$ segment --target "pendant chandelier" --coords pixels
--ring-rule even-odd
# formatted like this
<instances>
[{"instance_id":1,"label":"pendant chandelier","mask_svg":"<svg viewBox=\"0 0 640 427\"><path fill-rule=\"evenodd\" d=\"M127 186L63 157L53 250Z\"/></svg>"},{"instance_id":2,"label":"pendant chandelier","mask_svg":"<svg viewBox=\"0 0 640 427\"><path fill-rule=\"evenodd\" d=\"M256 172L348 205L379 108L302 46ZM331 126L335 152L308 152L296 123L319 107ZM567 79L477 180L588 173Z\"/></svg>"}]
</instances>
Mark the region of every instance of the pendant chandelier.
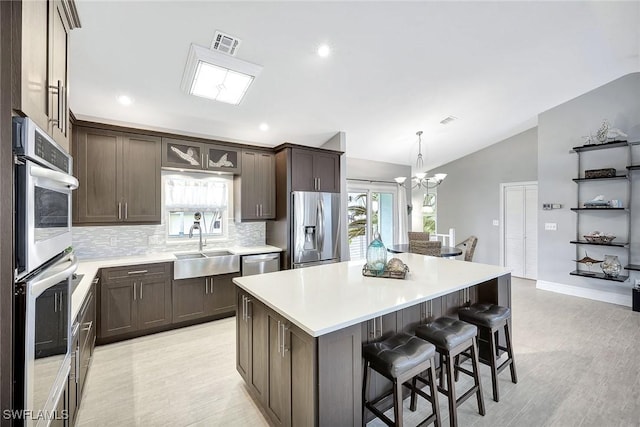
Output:
<instances>
[{"instance_id":1,"label":"pendant chandelier","mask_svg":"<svg viewBox=\"0 0 640 427\"><path fill-rule=\"evenodd\" d=\"M429 177L426 172L418 172L412 178L412 188L417 188L422 187L428 189L434 188L441 184L444 179L446 178L447 174L443 173L434 174L434 176ZM416 170L420 170L424 168L424 161L421 149L421 137L424 131L417 131L416 134L418 138L418 142L419 150L416 162ZM403 187L407 177L400 176L393 179L400 185Z\"/></svg>"}]
</instances>

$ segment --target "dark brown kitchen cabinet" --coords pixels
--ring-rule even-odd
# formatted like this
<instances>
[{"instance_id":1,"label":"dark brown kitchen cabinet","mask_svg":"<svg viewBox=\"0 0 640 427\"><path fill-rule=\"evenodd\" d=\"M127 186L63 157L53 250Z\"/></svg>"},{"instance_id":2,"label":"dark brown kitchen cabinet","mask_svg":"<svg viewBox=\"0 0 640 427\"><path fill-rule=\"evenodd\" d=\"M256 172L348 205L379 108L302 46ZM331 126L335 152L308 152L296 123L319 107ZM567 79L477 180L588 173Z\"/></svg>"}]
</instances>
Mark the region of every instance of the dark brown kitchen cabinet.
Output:
<instances>
[{"instance_id":1,"label":"dark brown kitchen cabinet","mask_svg":"<svg viewBox=\"0 0 640 427\"><path fill-rule=\"evenodd\" d=\"M250 392L261 402L266 405L268 393L268 331L267 310L265 306L237 287L236 329L238 345L236 355L236 362L237 370L249 386Z\"/></svg>"},{"instance_id":2,"label":"dark brown kitchen cabinet","mask_svg":"<svg viewBox=\"0 0 640 427\"><path fill-rule=\"evenodd\" d=\"M67 395L66 408L68 412L68 425L74 425L78 404L78 382L77 377L79 373L78 365L79 349L79 339L78 328L74 328L72 331L72 338L70 372L67 381Z\"/></svg>"},{"instance_id":3,"label":"dark brown kitchen cabinet","mask_svg":"<svg viewBox=\"0 0 640 427\"><path fill-rule=\"evenodd\" d=\"M99 338L101 339L124 335L128 337L133 333L141 333L162 326L170 324L172 319L171 282L171 263L140 265L103 269L100 289L100 315Z\"/></svg>"},{"instance_id":4,"label":"dark brown kitchen cabinet","mask_svg":"<svg viewBox=\"0 0 640 427\"><path fill-rule=\"evenodd\" d=\"M314 339L274 311L267 308L267 323L269 340L268 345L268 390L266 406L268 414L275 425L282 426L314 426L314 420L307 415L315 412L314 372L316 365L316 343Z\"/></svg>"},{"instance_id":5,"label":"dark brown kitchen cabinet","mask_svg":"<svg viewBox=\"0 0 640 427\"><path fill-rule=\"evenodd\" d=\"M77 362L78 370L77 375L77 397L78 405L80 404L89 368L95 348L96 336L96 299L95 290L98 284L99 278L95 278L78 314L79 335L78 348L78 358Z\"/></svg>"},{"instance_id":6,"label":"dark brown kitchen cabinet","mask_svg":"<svg viewBox=\"0 0 640 427\"><path fill-rule=\"evenodd\" d=\"M271 153L255 151L242 150L242 157L243 171L241 175L235 177L234 189L235 217L236 221L275 219L275 202L276 195L275 184L275 156Z\"/></svg>"},{"instance_id":7,"label":"dark brown kitchen cabinet","mask_svg":"<svg viewBox=\"0 0 640 427\"><path fill-rule=\"evenodd\" d=\"M74 192L74 224L160 223L161 215L161 180L160 175L161 141L159 137L126 133L116 131L76 126L74 130L74 172L80 182L78 190Z\"/></svg>"},{"instance_id":8,"label":"dark brown kitchen cabinet","mask_svg":"<svg viewBox=\"0 0 640 427\"><path fill-rule=\"evenodd\" d=\"M172 295L173 305L173 323L177 323L206 317L216 315L231 314L235 312L235 285L232 281L233 277L239 277L238 273L195 278L176 280L173 281L173 291Z\"/></svg>"},{"instance_id":9,"label":"dark brown kitchen cabinet","mask_svg":"<svg viewBox=\"0 0 640 427\"><path fill-rule=\"evenodd\" d=\"M75 3L69 0L32 1L12 2L13 14L17 22L18 31L14 32L14 50L17 54L18 62L16 68L18 72L13 99L13 108L34 120L36 124L52 136L63 149L69 151L68 63L69 51L69 31L80 26Z\"/></svg>"},{"instance_id":10,"label":"dark brown kitchen cabinet","mask_svg":"<svg viewBox=\"0 0 640 427\"><path fill-rule=\"evenodd\" d=\"M181 169L203 170L223 172L234 174L240 173L241 169L241 151L232 147L221 145L202 143L187 140L168 138L162 138L162 167Z\"/></svg>"},{"instance_id":11,"label":"dark brown kitchen cabinet","mask_svg":"<svg viewBox=\"0 0 640 427\"><path fill-rule=\"evenodd\" d=\"M298 148L292 148L292 191L340 192L340 156L336 153L302 149Z\"/></svg>"}]
</instances>

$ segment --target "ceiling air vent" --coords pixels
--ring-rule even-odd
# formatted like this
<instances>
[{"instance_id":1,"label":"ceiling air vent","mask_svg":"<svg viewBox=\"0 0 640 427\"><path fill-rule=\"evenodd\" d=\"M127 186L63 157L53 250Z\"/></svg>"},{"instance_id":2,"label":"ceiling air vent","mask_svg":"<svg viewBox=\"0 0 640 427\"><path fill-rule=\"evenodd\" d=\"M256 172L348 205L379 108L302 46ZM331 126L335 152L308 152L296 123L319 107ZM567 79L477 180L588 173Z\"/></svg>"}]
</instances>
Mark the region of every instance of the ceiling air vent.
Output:
<instances>
[{"instance_id":1,"label":"ceiling air vent","mask_svg":"<svg viewBox=\"0 0 640 427\"><path fill-rule=\"evenodd\" d=\"M440 121L440 124L445 125L446 125L450 123L455 120L457 120L457 117L453 116L449 116Z\"/></svg>"},{"instance_id":2,"label":"ceiling air vent","mask_svg":"<svg viewBox=\"0 0 640 427\"><path fill-rule=\"evenodd\" d=\"M213 51L214 50L225 53L230 55L235 56L238 47L241 41L234 37L224 33L216 31L211 47Z\"/></svg>"}]
</instances>

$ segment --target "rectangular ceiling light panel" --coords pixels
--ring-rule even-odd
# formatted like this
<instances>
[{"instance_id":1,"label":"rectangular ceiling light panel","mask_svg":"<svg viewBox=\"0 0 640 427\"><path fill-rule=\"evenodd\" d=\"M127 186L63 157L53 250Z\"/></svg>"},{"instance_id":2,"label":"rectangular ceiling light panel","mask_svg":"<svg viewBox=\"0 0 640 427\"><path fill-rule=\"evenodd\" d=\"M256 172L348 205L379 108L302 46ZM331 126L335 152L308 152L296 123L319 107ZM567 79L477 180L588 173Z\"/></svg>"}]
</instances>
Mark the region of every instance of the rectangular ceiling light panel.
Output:
<instances>
[{"instance_id":1,"label":"rectangular ceiling light panel","mask_svg":"<svg viewBox=\"0 0 640 427\"><path fill-rule=\"evenodd\" d=\"M262 69L259 65L254 64L192 44L189 53L182 84L183 90L190 94L236 105L240 103L252 82Z\"/></svg>"}]
</instances>

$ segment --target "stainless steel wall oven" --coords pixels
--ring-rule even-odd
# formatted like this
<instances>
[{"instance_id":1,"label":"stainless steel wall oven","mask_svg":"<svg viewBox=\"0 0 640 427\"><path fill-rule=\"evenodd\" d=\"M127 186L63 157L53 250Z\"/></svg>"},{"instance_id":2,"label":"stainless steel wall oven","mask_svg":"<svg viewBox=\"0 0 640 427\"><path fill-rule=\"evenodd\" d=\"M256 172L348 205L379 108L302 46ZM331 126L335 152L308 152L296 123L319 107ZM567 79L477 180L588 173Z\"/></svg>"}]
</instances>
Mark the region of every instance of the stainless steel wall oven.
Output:
<instances>
[{"instance_id":1,"label":"stainless steel wall oven","mask_svg":"<svg viewBox=\"0 0 640 427\"><path fill-rule=\"evenodd\" d=\"M48 425L53 417L60 419L65 414L55 413L56 404L63 392L70 369L70 325L71 279L79 264L71 250L72 239L71 200L72 192L78 185L78 180L71 175L72 158L43 131L27 118L13 118L13 139L15 162L15 240L14 361L14 409L20 411L16 423L28 426Z\"/></svg>"}]
</instances>

